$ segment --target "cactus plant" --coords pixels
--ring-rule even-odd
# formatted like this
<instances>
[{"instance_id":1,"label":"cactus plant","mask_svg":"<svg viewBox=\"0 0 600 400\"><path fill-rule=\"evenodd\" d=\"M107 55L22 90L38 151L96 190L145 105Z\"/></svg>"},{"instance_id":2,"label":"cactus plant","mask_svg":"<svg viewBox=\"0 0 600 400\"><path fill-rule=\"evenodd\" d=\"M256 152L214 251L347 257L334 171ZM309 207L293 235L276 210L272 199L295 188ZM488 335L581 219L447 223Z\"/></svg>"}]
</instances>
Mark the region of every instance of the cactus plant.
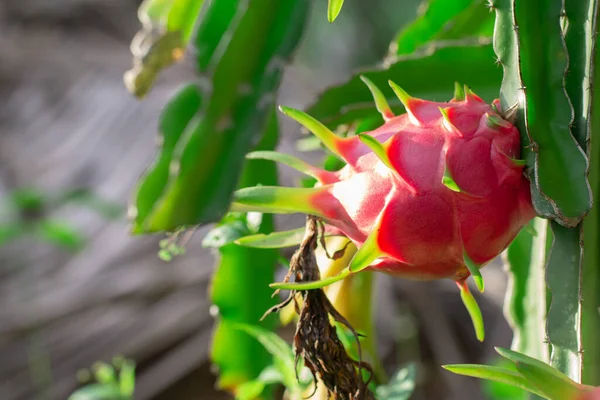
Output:
<instances>
[{"instance_id":1,"label":"cactus plant","mask_svg":"<svg viewBox=\"0 0 600 400\"><path fill-rule=\"evenodd\" d=\"M319 290L343 279L353 293L338 297L326 288L334 306L350 316L347 321L369 331L370 313L355 314L355 296L371 296L370 279L360 291L350 283L368 270L389 272L397 276L422 279L455 278L480 339L484 336L480 312L464 280L472 274L480 289L484 288L479 268L509 246L505 256L510 277L505 312L514 332L513 351L499 351L516 365L518 372L483 366L449 366L450 370L516 385L542 397L571 399L593 395L588 385L600 386L600 344L595 336L600 327L599 215L591 194L598 196L600 152L597 147L600 101L593 94L600 70L596 57L599 0L443 0L428 0L415 22L398 32L383 63L327 90L304 112L282 107L282 111L315 133L343 167L339 172L313 167L299 159L274 152L275 141L256 149L267 128L276 131L272 97L280 82L283 63L298 42L309 2L264 0L229 0L206 2L201 13L191 12L188 21L171 7L187 3L194 11L201 0L148 0L143 9L152 26L168 21L138 61L134 93L145 94L158 71L174 62L186 40L194 45L197 72L211 82L211 91L195 83L182 89L167 106L161 120L161 147L159 156L140 181L134 202L134 233L169 231L222 220L211 246L220 248L224 265L231 270L223 287L217 273L212 300L232 306L232 316L244 306L227 300L235 288L245 287L260 295L262 311L268 306L265 276L272 277L277 248L296 246L303 240L303 229L272 233L270 217L264 216L262 228L250 227L247 212L298 212L316 216L327 224L322 233L323 244L333 237L347 237L352 244L336 250L354 255L339 258L335 273L322 271L320 281L271 284L275 289ZM273 176L263 176L251 167L265 159L282 163L312 176L315 187L277 188ZM264 361L253 366L249 356L243 364L215 356L233 393L263 370L268 355L263 351ZM260 278L244 269L244 259L264 254L267 273ZM343 1L328 0L327 20L334 21L340 12ZM542 375L558 381L556 397L536 381ZM445 102L455 80L469 84L480 97L458 85L453 101ZM257 323L258 308L252 310L230 325ZM414 99L396 85L383 92L379 89L388 80L400 82L406 91L429 101ZM233 338L243 334L250 349L248 330L227 331ZM178 32L180 42L164 42L170 32ZM195 37L190 37L191 21L196 22ZM372 354L375 344L361 341ZM217 342L217 347L226 348L232 341ZM341 126L348 136L334 134ZM250 85L251 95L238 89ZM378 113L385 121L377 129Z\"/></svg>"}]
</instances>

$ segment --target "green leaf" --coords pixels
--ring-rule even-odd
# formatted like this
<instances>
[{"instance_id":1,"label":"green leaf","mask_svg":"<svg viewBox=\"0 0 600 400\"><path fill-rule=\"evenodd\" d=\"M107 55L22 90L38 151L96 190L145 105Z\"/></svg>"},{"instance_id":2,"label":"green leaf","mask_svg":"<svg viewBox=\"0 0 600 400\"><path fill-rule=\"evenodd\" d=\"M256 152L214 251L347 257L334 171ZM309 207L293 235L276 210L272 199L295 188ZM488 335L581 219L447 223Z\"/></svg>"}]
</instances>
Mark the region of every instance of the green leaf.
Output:
<instances>
[{"instance_id":1,"label":"green leaf","mask_svg":"<svg viewBox=\"0 0 600 400\"><path fill-rule=\"evenodd\" d=\"M504 400L508 399L515 400L530 400L534 395L538 400L540 397L532 394L519 387L507 383L490 380L485 380L481 383L483 394L491 400ZM508 360L498 357L493 362L493 366L503 368L518 373L514 364Z\"/></svg>"},{"instance_id":2,"label":"green leaf","mask_svg":"<svg viewBox=\"0 0 600 400\"><path fill-rule=\"evenodd\" d=\"M280 248L291 247L299 245L303 239L305 234L305 227L281 232L274 232L266 235L264 234L259 234L242 237L235 241L236 244L247 247L262 248Z\"/></svg>"},{"instance_id":3,"label":"green leaf","mask_svg":"<svg viewBox=\"0 0 600 400\"><path fill-rule=\"evenodd\" d=\"M501 356L515 363L518 371L530 382L549 395L552 399L561 400L568 400L577 398L579 391L576 383L572 381L569 377L560 371L543 362L518 352L497 347L496 350Z\"/></svg>"},{"instance_id":4,"label":"green leaf","mask_svg":"<svg viewBox=\"0 0 600 400\"><path fill-rule=\"evenodd\" d=\"M25 233L26 231L24 224L17 222L18 223L13 223L2 225L0 225L0 247L16 239Z\"/></svg>"},{"instance_id":5,"label":"green leaf","mask_svg":"<svg viewBox=\"0 0 600 400\"><path fill-rule=\"evenodd\" d=\"M487 0L474 0L470 5L454 18L446 24L446 25L436 38L436 40L447 40L462 39L473 36L486 37L492 37L494 26L494 15Z\"/></svg>"},{"instance_id":6,"label":"green leaf","mask_svg":"<svg viewBox=\"0 0 600 400\"><path fill-rule=\"evenodd\" d=\"M134 392L135 386L135 364L131 361L125 360L121 365L119 369L119 387L121 395L128 397L132 397Z\"/></svg>"},{"instance_id":7,"label":"green leaf","mask_svg":"<svg viewBox=\"0 0 600 400\"><path fill-rule=\"evenodd\" d=\"M71 226L61 221L43 220L37 226L35 232L37 237L52 244L66 249L72 251L78 251L84 244L85 240L82 234Z\"/></svg>"},{"instance_id":8,"label":"green leaf","mask_svg":"<svg viewBox=\"0 0 600 400\"><path fill-rule=\"evenodd\" d=\"M259 139L266 126L273 104L275 92L278 88L284 64L288 60L300 37L308 5L306 1L297 0L282 2L274 0L255 0L251 7L243 8L239 21L235 26L228 45L221 55L213 72L207 73L206 78L212 85L200 118L196 119L188 134L178 142L174 152L178 161L177 167L162 195L144 223L145 232L168 231L179 227L214 222L223 216L228 209L232 193L239 179L245 155ZM203 43L195 43L199 50Z\"/></svg>"},{"instance_id":9,"label":"green leaf","mask_svg":"<svg viewBox=\"0 0 600 400\"><path fill-rule=\"evenodd\" d=\"M334 22L340 12L344 2L344 0L328 0L328 7L327 14L329 23L330 22Z\"/></svg>"},{"instance_id":10,"label":"green leaf","mask_svg":"<svg viewBox=\"0 0 600 400\"><path fill-rule=\"evenodd\" d=\"M202 243L203 247L218 248L234 242L250 233L250 231L245 220L241 219L236 219L236 220L226 223L215 228L208 232Z\"/></svg>"},{"instance_id":11,"label":"green leaf","mask_svg":"<svg viewBox=\"0 0 600 400\"><path fill-rule=\"evenodd\" d=\"M274 358L274 366L277 371L281 373L284 385L293 392L299 391L300 388L296 378L295 356L291 346L274 332L259 328L259 327L246 324L237 324L235 327L242 330L259 341Z\"/></svg>"},{"instance_id":12,"label":"green leaf","mask_svg":"<svg viewBox=\"0 0 600 400\"><path fill-rule=\"evenodd\" d=\"M128 398L123 399L121 395L117 386L113 385L91 384L79 389L69 396L68 400L122 400L128 400Z\"/></svg>"},{"instance_id":13,"label":"green leaf","mask_svg":"<svg viewBox=\"0 0 600 400\"><path fill-rule=\"evenodd\" d=\"M423 45L435 39L435 37L451 19L467 8L472 2L472 0L454 0L450 1L444 0L431 0L421 5L421 12L418 18L399 33L392 43L391 50L394 54L409 54L413 52Z\"/></svg>"},{"instance_id":14,"label":"green leaf","mask_svg":"<svg viewBox=\"0 0 600 400\"><path fill-rule=\"evenodd\" d=\"M415 97L438 101L448 101L452 96L455 81L465 82L484 98L490 101L497 97L497 89L501 80L501 71L494 63L494 53L491 45L462 41L435 43L415 54L402 56L389 61L386 65L367 71L362 71L343 84L327 89L306 112L331 128L367 118L378 117L378 111L370 93L361 80L360 75L364 75L377 86L381 88L387 87L388 79L396 82ZM392 91L388 89L384 94L394 113L398 116L404 112L404 108ZM421 78L427 76L426 81Z\"/></svg>"},{"instance_id":15,"label":"green leaf","mask_svg":"<svg viewBox=\"0 0 600 400\"><path fill-rule=\"evenodd\" d=\"M265 388L266 384L258 379L257 380L247 381L237 387L235 398L237 400L253 400L259 398L261 394Z\"/></svg>"},{"instance_id":16,"label":"green leaf","mask_svg":"<svg viewBox=\"0 0 600 400\"><path fill-rule=\"evenodd\" d=\"M421 7L422 11L417 19L401 31L395 38L390 47L390 54L409 54L431 41L438 40L461 39L479 34L486 35L491 35L489 29L494 23L486 6L486 2L482 0L431 0L423 3Z\"/></svg>"},{"instance_id":17,"label":"green leaf","mask_svg":"<svg viewBox=\"0 0 600 400\"><path fill-rule=\"evenodd\" d=\"M97 362L99 363L94 364L92 368L93 373L96 380L100 383L106 385L117 385L117 379L116 375L115 370L112 366L106 363L102 362Z\"/></svg>"},{"instance_id":18,"label":"green leaf","mask_svg":"<svg viewBox=\"0 0 600 400\"><path fill-rule=\"evenodd\" d=\"M378 386L376 392L377 399L384 400L407 400L411 397L416 385L416 367L413 363L399 370L387 384Z\"/></svg>"},{"instance_id":19,"label":"green leaf","mask_svg":"<svg viewBox=\"0 0 600 400\"><path fill-rule=\"evenodd\" d=\"M528 391L544 398L551 398L547 395L536 386L531 383L519 373L506 368L482 365L464 364L457 364L455 365L446 365L442 367L456 374L478 378L494 381L520 388Z\"/></svg>"},{"instance_id":20,"label":"green leaf","mask_svg":"<svg viewBox=\"0 0 600 400\"><path fill-rule=\"evenodd\" d=\"M75 189L77 190L68 191L61 194L57 199L53 199L53 203L63 204L68 202L83 206L98 213L105 218L110 219L116 219L122 216L124 209L122 205L102 198L91 191L86 189Z\"/></svg>"},{"instance_id":21,"label":"green leaf","mask_svg":"<svg viewBox=\"0 0 600 400\"><path fill-rule=\"evenodd\" d=\"M31 187L17 189L10 193L9 200L19 209L24 211L35 212L40 212L43 208L47 201L47 196L39 190Z\"/></svg>"}]
</instances>

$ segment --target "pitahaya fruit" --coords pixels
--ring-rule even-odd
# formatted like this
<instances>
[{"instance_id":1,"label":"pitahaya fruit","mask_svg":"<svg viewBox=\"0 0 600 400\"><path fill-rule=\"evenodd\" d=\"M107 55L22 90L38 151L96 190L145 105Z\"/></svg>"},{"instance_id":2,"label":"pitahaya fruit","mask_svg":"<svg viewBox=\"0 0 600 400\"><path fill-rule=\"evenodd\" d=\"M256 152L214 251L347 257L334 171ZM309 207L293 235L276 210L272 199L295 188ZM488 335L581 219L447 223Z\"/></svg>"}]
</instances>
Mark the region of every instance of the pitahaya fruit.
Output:
<instances>
[{"instance_id":1,"label":"pitahaya fruit","mask_svg":"<svg viewBox=\"0 0 600 400\"><path fill-rule=\"evenodd\" d=\"M316 135L328 149L348 163L337 173L325 171L288 156L262 154L267 158L282 161L315 177L320 182L313 188L255 187L236 191L234 209L284 213L300 212L320 216L330 229L345 235L360 248L346 272L324 283L329 283L366 268L412 279L427 280L445 278L456 280L464 294L469 295L464 280L472 273L481 291L484 285L478 269L505 249L521 229L535 214L531 203L529 183L523 173L524 164L520 159L520 137L517 128L501 116L498 99L490 106L467 88L457 87L454 98L448 102L434 102L413 98L391 81L390 85L406 108L406 114L394 116L380 91L368 79L364 78L386 123L375 130L347 138L340 137L311 117L297 110L281 107L283 113L299 122Z\"/></svg>"},{"instance_id":2,"label":"pitahaya fruit","mask_svg":"<svg viewBox=\"0 0 600 400\"><path fill-rule=\"evenodd\" d=\"M576 400L600 400L600 387L598 388L588 388L582 389L582 393L580 395Z\"/></svg>"}]
</instances>

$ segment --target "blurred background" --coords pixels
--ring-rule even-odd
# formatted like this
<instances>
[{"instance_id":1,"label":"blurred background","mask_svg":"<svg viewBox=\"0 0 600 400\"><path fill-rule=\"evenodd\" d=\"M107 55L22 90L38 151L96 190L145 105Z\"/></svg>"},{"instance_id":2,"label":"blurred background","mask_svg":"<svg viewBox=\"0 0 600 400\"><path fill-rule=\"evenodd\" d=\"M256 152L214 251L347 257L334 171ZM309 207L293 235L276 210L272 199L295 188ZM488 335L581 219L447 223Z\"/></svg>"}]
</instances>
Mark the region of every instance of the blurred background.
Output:
<instances>
[{"instance_id":1,"label":"blurred background","mask_svg":"<svg viewBox=\"0 0 600 400\"><path fill-rule=\"evenodd\" d=\"M131 65L129 42L140 26L136 15L138 0L1 0L0 7L0 400L65 399L78 386L78 372L99 360L109 361L120 354L137 362L136 400L225 399L229 396L215 391L208 355L212 323L207 292L215 255L200 245L207 228L197 232L187 246L187 253L166 264L157 257L161 236L131 237L125 211L136 181L155 153L157 118L162 107L181 84L193 78L193 67L186 61L164 72L150 95L142 103L126 92L121 76ZM499 262L485 268L486 293L480 300L488 332L485 344L477 342L453 282L418 283L378 276L377 328L380 351L390 373L405 362L416 361L420 372L415 399L483 399L478 382L443 371L439 366L446 363L490 362L494 346L508 346L512 337L501 311L506 279ZM348 0L334 26L326 21L326 0L317 0L301 47L287 71L278 102L298 109L307 106L324 87L344 81L355 69L372 65L386 54L393 35L417 14L418 0ZM297 124L282 119L282 151L296 154L295 141L302 136ZM280 229L302 226L303 216L290 216L277 220ZM299 177L285 168L281 172L283 186L293 186ZM321 154L304 153L300 156L318 162Z\"/></svg>"}]
</instances>

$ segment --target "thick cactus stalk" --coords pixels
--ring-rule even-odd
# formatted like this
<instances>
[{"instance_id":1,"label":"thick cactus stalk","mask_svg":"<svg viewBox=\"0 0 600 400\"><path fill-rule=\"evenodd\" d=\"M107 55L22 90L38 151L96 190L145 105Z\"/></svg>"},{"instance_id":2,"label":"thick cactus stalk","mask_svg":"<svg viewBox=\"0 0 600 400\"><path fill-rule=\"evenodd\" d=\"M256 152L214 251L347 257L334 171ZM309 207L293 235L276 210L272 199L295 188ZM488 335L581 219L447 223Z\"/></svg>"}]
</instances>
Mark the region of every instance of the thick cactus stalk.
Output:
<instances>
[{"instance_id":1,"label":"thick cactus stalk","mask_svg":"<svg viewBox=\"0 0 600 400\"><path fill-rule=\"evenodd\" d=\"M589 38L593 39L590 50L586 49L591 56L590 69L584 73L589 77L587 84L582 90L590 97L587 119L581 119L588 131L585 137L590 164L589 180L596 201L594 206L584 221L584 259L581 280L582 311L581 316L581 346L583 350L583 362L582 381L587 384L600 387L600 342L597 335L600 330L600 315L598 307L600 303L600 249L598 245L600 241L600 211L598 206L600 195L600 95L593 96L594 85L600 82L600 59L598 51L598 28L600 9L600 1L589 1L589 7L584 18L586 22L585 31L581 36L582 40ZM592 26L588 26L588 21L592 21Z\"/></svg>"},{"instance_id":2,"label":"thick cactus stalk","mask_svg":"<svg viewBox=\"0 0 600 400\"><path fill-rule=\"evenodd\" d=\"M533 261L534 252L543 252L546 265L545 274L550 303L546 319L546 334L551 350L551 364L576 381L592 382L593 363L584 361L585 327L596 330L597 309L593 317L585 315L598 305L597 286L598 265L590 265L591 260L596 260L594 250L583 250L584 241L582 220L591 208L591 190L587 179L590 131L590 115L592 72L597 10L597 1L551 1L495 0L490 2L496 16L494 49L505 74L501 90L501 109L517 108L516 124L521 131L524 157L532 184L532 201L539 215L552 219L547 229L536 223L538 237L517 239L509 252L512 294L507 299L507 310L511 321L516 328L514 344L519 350L544 359L546 345L526 327L539 326L541 315L523 312L533 297L521 298L525 294L532 295L531 279L540 273L540 260ZM593 217L598 211L592 210L591 217L586 218L587 230L593 241L597 236ZM530 253L528 264L521 256L513 257L518 251ZM537 302L538 307L545 303L542 293ZM553 240L547 246L539 236ZM597 360L596 347L590 359ZM583 295L589 293L590 303Z\"/></svg>"}]
</instances>

